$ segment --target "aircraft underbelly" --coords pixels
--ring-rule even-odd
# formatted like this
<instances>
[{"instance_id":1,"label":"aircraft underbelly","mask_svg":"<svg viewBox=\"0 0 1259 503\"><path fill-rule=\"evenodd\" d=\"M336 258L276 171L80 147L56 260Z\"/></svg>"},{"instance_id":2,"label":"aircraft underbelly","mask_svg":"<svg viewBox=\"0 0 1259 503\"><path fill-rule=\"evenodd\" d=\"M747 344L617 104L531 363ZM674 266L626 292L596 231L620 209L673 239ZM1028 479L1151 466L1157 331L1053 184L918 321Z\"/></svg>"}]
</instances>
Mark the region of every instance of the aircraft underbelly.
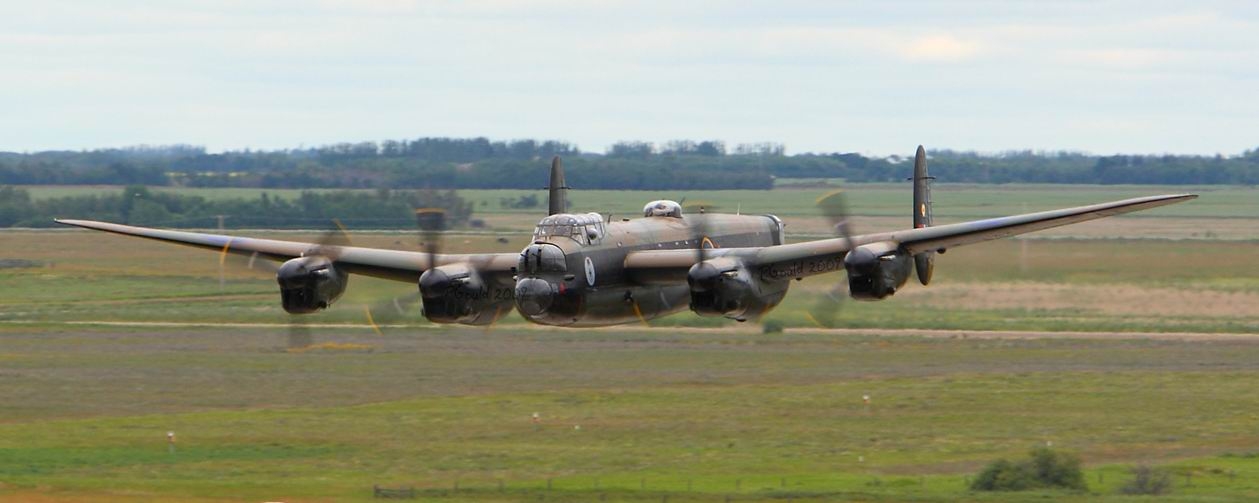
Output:
<instances>
[{"instance_id":1,"label":"aircraft underbelly","mask_svg":"<svg viewBox=\"0 0 1259 503\"><path fill-rule=\"evenodd\" d=\"M544 318L530 318L531 322L548 325L575 327L592 327L639 323L680 312L689 308L690 293L687 285L667 286L630 286L609 286L586 290L583 296L581 308L572 313L562 314L557 312Z\"/></svg>"}]
</instances>

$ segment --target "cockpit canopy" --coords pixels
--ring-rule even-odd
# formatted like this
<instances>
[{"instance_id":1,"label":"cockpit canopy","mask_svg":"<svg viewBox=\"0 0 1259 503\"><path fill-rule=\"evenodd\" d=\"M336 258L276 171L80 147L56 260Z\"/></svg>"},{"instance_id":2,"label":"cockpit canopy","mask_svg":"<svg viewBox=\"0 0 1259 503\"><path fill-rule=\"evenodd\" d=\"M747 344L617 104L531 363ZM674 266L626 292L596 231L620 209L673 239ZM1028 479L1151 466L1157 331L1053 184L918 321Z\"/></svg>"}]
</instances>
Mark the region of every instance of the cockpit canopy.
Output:
<instances>
[{"instance_id":1,"label":"cockpit canopy","mask_svg":"<svg viewBox=\"0 0 1259 503\"><path fill-rule=\"evenodd\" d=\"M682 218L682 208L680 204L674 201L668 200L658 200L647 203L643 210L644 217L663 217Z\"/></svg>"},{"instance_id":2,"label":"cockpit canopy","mask_svg":"<svg viewBox=\"0 0 1259 503\"><path fill-rule=\"evenodd\" d=\"M559 237L569 238L581 244L594 244L600 242L605 234L603 217L599 214L594 212L582 214L557 214L548 216L541 220L535 229L533 237L534 242L540 242L550 241Z\"/></svg>"}]
</instances>

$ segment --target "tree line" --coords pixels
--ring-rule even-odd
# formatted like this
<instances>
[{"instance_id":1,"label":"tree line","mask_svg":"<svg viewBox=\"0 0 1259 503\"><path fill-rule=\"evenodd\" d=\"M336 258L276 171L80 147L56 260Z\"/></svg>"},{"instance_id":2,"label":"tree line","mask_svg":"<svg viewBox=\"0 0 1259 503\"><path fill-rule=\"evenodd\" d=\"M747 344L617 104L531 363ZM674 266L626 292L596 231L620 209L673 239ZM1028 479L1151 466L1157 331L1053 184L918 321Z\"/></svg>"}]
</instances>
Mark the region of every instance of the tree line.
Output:
<instances>
[{"instance_id":1,"label":"tree line","mask_svg":"<svg viewBox=\"0 0 1259 503\"><path fill-rule=\"evenodd\" d=\"M537 189L546 185L550 157L563 156L569 185L577 188L626 190L767 189L782 178L838 178L853 182L882 182L902 180L909 172L909 157L870 157L851 152L787 154L784 144L769 142L740 144L730 147L718 140L674 140L658 144L641 141L615 142L602 153L584 152L571 143L555 140L492 141L486 138L420 138L412 140L344 143L307 148L274 150L239 150L211 154L201 147L184 145L25 153L0 153L0 184L17 185L93 184L209 187L454 189L461 188ZM1161 155L1127 155L1099 156L1082 153L1017 151L992 154L939 150L929 151L933 173L943 181L969 183L1164 184L1229 184L1252 185L1259 183L1259 148L1231 156Z\"/></svg>"},{"instance_id":2,"label":"tree line","mask_svg":"<svg viewBox=\"0 0 1259 503\"><path fill-rule=\"evenodd\" d=\"M214 228L221 225L225 228L332 228L334 219L353 229L397 229L416 228L418 224L415 210L421 208L440 208L445 210L445 224L450 227L464 226L472 221L473 205L450 190L396 190L315 192L306 190L293 199L271 197L265 192L254 198L216 199L151 191L143 186L130 186L113 193L34 199L21 187L3 186L0 190L0 227L53 227L53 218L70 216L147 226L198 228Z\"/></svg>"}]
</instances>

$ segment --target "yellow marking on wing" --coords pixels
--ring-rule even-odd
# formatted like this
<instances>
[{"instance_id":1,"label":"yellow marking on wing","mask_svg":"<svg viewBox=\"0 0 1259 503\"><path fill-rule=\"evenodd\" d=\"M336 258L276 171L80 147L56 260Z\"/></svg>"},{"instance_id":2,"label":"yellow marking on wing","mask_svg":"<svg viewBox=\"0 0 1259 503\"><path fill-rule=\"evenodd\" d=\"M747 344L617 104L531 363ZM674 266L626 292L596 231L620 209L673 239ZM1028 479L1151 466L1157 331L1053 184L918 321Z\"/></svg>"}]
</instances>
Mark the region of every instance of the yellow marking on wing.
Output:
<instances>
[{"instance_id":1,"label":"yellow marking on wing","mask_svg":"<svg viewBox=\"0 0 1259 503\"><path fill-rule=\"evenodd\" d=\"M232 243L232 239L229 239L225 244L221 251L219 259L219 265L221 266L225 264L225 260L229 250Z\"/></svg>"},{"instance_id":2,"label":"yellow marking on wing","mask_svg":"<svg viewBox=\"0 0 1259 503\"><path fill-rule=\"evenodd\" d=\"M775 306L774 304L767 304L756 318L758 320L763 319L763 317L771 311Z\"/></svg>"},{"instance_id":3,"label":"yellow marking on wing","mask_svg":"<svg viewBox=\"0 0 1259 503\"><path fill-rule=\"evenodd\" d=\"M825 201L832 197L839 195L843 193L843 189L837 189L830 192L824 194L820 196L815 199L815 205L821 205Z\"/></svg>"},{"instance_id":4,"label":"yellow marking on wing","mask_svg":"<svg viewBox=\"0 0 1259 503\"><path fill-rule=\"evenodd\" d=\"M491 321L486 327L485 332L489 333L500 319L505 311L502 307L497 307L495 314Z\"/></svg>"},{"instance_id":5,"label":"yellow marking on wing","mask_svg":"<svg viewBox=\"0 0 1259 503\"><path fill-rule=\"evenodd\" d=\"M645 326L650 326L647 319L643 315L639 305L635 300L632 304L633 311L643 324Z\"/></svg>"},{"instance_id":6,"label":"yellow marking on wing","mask_svg":"<svg viewBox=\"0 0 1259 503\"><path fill-rule=\"evenodd\" d=\"M370 326L374 332L378 335L384 335L375 321L370 310L370 306L364 306L364 310L366 318Z\"/></svg>"}]
</instances>

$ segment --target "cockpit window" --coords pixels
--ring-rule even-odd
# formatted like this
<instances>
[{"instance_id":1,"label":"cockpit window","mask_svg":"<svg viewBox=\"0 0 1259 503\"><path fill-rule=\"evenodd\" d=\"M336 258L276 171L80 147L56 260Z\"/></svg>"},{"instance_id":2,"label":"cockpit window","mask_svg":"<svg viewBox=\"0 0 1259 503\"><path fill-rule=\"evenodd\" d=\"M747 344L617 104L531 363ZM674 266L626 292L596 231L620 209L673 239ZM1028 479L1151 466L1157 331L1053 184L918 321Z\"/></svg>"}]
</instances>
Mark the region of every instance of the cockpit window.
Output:
<instances>
[{"instance_id":1,"label":"cockpit window","mask_svg":"<svg viewBox=\"0 0 1259 503\"><path fill-rule=\"evenodd\" d=\"M597 213L588 213L586 214L559 214L546 217L536 227L533 237L533 241L548 241L561 237L571 239L583 245L599 243L604 235L604 224L602 216Z\"/></svg>"}]
</instances>

